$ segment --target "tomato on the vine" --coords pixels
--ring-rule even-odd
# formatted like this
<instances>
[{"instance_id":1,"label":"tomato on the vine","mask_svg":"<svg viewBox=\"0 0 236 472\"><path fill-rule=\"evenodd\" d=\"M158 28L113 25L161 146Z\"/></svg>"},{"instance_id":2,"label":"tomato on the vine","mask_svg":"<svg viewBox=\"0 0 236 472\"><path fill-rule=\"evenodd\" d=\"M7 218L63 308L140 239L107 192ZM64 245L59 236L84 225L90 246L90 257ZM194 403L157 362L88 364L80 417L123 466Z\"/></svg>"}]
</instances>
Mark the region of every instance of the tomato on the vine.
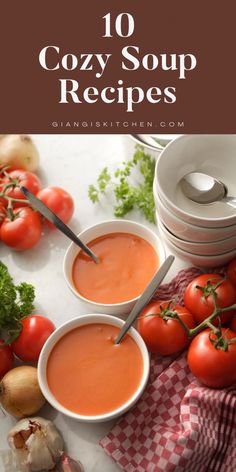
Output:
<instances>
[{"instance_id":1,"label":"tomato on the vine","mask_svg":"<svg viewBox=\"0 0 236 472\"><path fill-rule=\"evenodd\" d=\"M3 198L5 197L0 197L0 206L6 208L7 206L7 199ZM3 190L3 185L0 185L0 194Z\"/></svg>"},{"instance_id":2,"label":"tomato on the vine","mask_svg":"<svg viewBox=\"0 0 236 472\"><path fill-rule=\"evenodd\" d=\"M187 359L189 367L193 374L206 386L216 388L221 388L229 386L236 382L236 343L229 344L227 348L225 348L225 340L230 340L236 337L236 334L229 329L222 328L222 340L218 340L216 335L210 329L206 329L198 334L193 340L189 346Z\"/></svg>"},{"instance_id":3,"label":"tomato on the vine","mask_svg":"<svg viewBox=\"0 0 236 472\"><path fill-rule=\"evenodd\" d=\"M20 185L25 187L34 194L36 195L42 187L39 178L32 172L19 169L14 170L9 172L7 177L3 178L3 183L6 184L10 183L11 179L16 180ZM6 195L12 198L23 200L26 198L21 191L19 186L13 186L6 191ZM13 207L16 208L20 207L27 206L27 203L21 202L14 202Z\"/></svg>"},{"instance_id":4,"label":"tomato on the vine","mask_svg":"<svg viewBox=\"0 0 236 472\"><path fill-rule=\"evenodd\" d=\"M54 323L47 318L43 316L39 315L32 315L25 318L21 321L22 329L19 335L11 345L13 351L19 358L25 362L36 362L38 359L43 346L48 338L55 329Z\"/></svg>"},{"instance_id":5,"label":"tomato on the vine","mask_svg":"<svg viewBox=\"0 0 236 472\"><path fill-rule=\"evenodd\" d=\"M13 359L14 359L12 351L10 347L4 344L4 343L1 339L0 341L0 380L13 366Z\"/></svg>"},{"instance_id":6,"label":"tomato on the vine","mask_svg":"<svg viewBox=\"0 0 236 472\"><path fill-rule=\"evenodd\" d=\"M73 200L69 193L63 189L58 187L48 187L43 189L37 194L37 198L38 198L54 212L64 223L68 223L71 218L73 214L74 209L74 205ZM46 224L52 229L55 229L55 227L52 223L45 219Z\"/></svg>"},{"instance_id":7,"label":"tomato on the vine","mask_svg":"<svg viewBox=\"0 0 236 472\"><path fill-rule=\"evenodd\" d=\"M234 315L231 321L230 325L230 329L234 332L236 333L236 315Z\"/></svg>"},{"instance_id":8,"label":"tomato on the vine","mask_svg":"<svg viewBox=\"0 0 236 472\"><path fill-rule=\"evenodd\" d=\"M218 307L223 308L229 307L236 302L236 292L235 288L228 278L227 280L222 276L218 274L204 274L195 278L186 288L184 296L184 303L186 307L193 315L196 322L200 323L214 312L214 304L213 291L215 294ZM220 315L221 323L224 323L231 319L236 310L229 310L231 311L225 312ZM218 324L220 320L216 319L212 324Z\"/></svg>"},{"instance_id":9,"label":"tomato on the vine","mask_svg":"<svg viewBox=\"0 0 236 472\"><path fill-rule=\"evenodd\" d=\"M3 221L6 216L6 209L4 205L2 203L0 198L0 227Z\"/></svg>"},{"instance_id":10,"label":"tomato on the vine","mask_svg":"<svg viewBox=\"0 0 236 472\"><path fill-rule=\"evenodd\" d=\"M137 328L144 340L150 352L157 353L164 355L169 355L182 350L188 345L189 340L186 332L184 328L176 318L174 318L176 312L181 319L187 326L189 329L194 328L195 324L192 314L187 309L172 302L162 302L152 301L142 311L137 323Z\"/></svg>"},{"instance_id":11,"label":"tomato on the vine","mask_svg":"<svg viewBox=\"0 0 236 472\"><path fill-rule=\"evenodd\" d=\"M228 266L227 270L227 274L231 282L236 286L236 258L234 258L230 263Z\"/></svg>"},{"instance_id":12,"label":"tomato on the vine","mask_svg":"<svg viewBox=\"0 0 236 472\"><path fill-rule=\"evenodd\" d=\"M29 207L24 207L13 210L13 220L8 217L4 218L4 219L0 228L0 239L7 245L18 251L19 251L31 248L37 244L41 237L42 228L41 223L40 215Z\"/></svg>"}]
</instances>

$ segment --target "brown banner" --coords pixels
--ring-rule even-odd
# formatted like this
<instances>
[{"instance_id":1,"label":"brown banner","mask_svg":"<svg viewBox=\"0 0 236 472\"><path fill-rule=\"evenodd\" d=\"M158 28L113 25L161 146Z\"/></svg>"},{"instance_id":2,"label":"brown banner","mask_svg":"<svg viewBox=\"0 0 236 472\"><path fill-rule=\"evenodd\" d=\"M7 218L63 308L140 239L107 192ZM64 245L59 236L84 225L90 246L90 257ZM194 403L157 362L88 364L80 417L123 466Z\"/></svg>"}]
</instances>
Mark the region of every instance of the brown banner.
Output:
<instances>
[{"instance_id":1,"label":"brown banner","mask_svg":"<svg viewBox=\"0 0 236 472\"><path fill-rule=\"evenodd\" d=\"M236 133L234 106L236 102L235 71L235 1L221 2L196 2L189 0L155 0L83 1L75 0L59 1L5 0L2 4L0 37L1 51L0 100L1 106L0 133L188 133Z\"/></svg>"}]
</instances>

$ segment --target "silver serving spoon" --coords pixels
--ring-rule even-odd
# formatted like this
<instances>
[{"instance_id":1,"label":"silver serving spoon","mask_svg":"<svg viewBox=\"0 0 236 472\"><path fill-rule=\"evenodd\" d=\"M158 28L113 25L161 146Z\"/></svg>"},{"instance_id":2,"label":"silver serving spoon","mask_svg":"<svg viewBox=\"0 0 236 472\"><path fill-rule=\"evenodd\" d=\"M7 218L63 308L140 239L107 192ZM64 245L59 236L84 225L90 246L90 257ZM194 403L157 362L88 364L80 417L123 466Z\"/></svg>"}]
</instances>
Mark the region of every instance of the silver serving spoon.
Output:
<instances>
[{"instance_id":1,"label":"silver serving spoon","mask_svg":"<svg viewBox=\"0 0 236 472\"><path fill-rule=\"evenodd\" d=\"M236 208L236 197L231 197L227 195L228 190L225 184L219 180L211 176L204 173L198 172L192 172L185 175L179 182L182 190L186 197L195 202L201 204L206 204L213 203L217 201L221 201L229 205L234 208Z\"/></svg>"},{"instance_id":2,"label":"silver serving spoon","mask_svg":"<svg viewBox=\"0 0 236 472\"><path fill-rule=\"evenodd\" d=\"M48 207L32 193L25 187L21 186L20 188L33 207L41 214L53 224L65 235L77 245L96 263L100 262L99 258L88 246L84 244L68 226Z\"/></svg>"},{"instance_id":3,"label":"silver serving spoon","mask_svg":"<svg viewBox=\"0 0 236 472\"><path fill-rule=\"evenodd\" d=\"M155 274L146 288L134 306L129 315L125 323L122 327L119 333L115 339L115 344L119 344L125 335L140 313L141 311L150 300L162 281L169 270L175 258L173 255L170 255L161 266Z\"/></svg>"}]
</instances>

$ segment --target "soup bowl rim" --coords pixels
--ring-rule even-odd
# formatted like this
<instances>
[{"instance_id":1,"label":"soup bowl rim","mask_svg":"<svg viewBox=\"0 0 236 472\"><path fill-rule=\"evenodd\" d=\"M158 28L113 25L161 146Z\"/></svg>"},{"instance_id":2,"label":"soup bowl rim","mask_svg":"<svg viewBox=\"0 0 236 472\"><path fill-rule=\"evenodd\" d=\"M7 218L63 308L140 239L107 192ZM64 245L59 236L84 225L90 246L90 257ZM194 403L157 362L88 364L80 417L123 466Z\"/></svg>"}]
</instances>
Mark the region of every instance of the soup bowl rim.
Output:
<instances>
[{"instance_id":1,"label":"soup bowl rim","mask_svg":"<svg viewBox=\"0 0 236 472\"><path fill-rule=\"evenodd\" d=\"M38 366L38 380L41 391L46 399L56 410L65 415L83 422L91 423L108 421L121 415L130 409L135 404L142 394L146 386L148 380L150 369L150 357L146 346L141 336L134 327L130 328L129 333L132 338L140 350L143 361L143 371L138 388L136 389L130 399L118 408L107 413L96 415L82 415L72 411L63 406L54 396L50 390L47 380L47 364L49 356L53 348L62 337L77 327L96 323L107 324L121 328L125 322L123 319L109 315L96 313L77 316L64 323L51 334L44 345L39 357Z\"/></svg>"},{"instance_id":2,"label":"soup bowl rim","mask_svg":"<svg viewBox=\"0 0 236 472\"><path fill-rule=\"evenodd\" d=\"M113 232L121 232L133 234L142 238L153 246L159 260L158 269L164 261L166 256L165 248L158 234L147 226L141 223L130 220L116 219L109 219L89 226L79 233L78 237L82 239L85 237L86 241L82 241L86 243L97 238L87 239L86 237L90 232L97 229L99 230L103 228L115 226L120 227L119 231L115 229ZM98 312L103 312L109 314L120 314L128 312L139 298L141 293L135 297L120 302L110 303L97 302L83 296L75 287L73 282L71 273L73 264L70 261L71 254L74 250L75 254L73 260L74 261L81 249L72 242L67 248L63 262L63 271L64 277L68 286L74 295L92 309ZM111 232L105 230L100 236L104 236L111 233ZM140 236L138 231L145 232L147 236ZM134 229L134 232L130 230L125 230L129 227ZM151 243L151 239L155 240L156 245ZM136 228L137 232L135 232Z\"/></svg>"}]
</instances>

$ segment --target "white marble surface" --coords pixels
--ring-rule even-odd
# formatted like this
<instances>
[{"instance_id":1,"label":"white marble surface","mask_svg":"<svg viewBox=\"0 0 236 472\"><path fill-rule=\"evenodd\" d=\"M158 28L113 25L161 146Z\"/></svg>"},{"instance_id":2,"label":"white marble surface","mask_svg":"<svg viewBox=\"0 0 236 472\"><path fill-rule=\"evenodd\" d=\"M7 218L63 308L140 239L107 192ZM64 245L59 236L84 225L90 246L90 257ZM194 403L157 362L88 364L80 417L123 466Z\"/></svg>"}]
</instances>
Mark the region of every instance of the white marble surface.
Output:
<instances>
[{"instance_id":1,"label":"white marble surface","mask_svg":"<svg viewBox=\"0 0 236 472\"><path fill-rule=\"evenodd\" d=\"M105 135L34 135L34 140L40 151L41 161L39 175L44 186L51 185L61 186L69 191L75 200L75 212L71 225L72 229L78 233L86 227L105 219L113 218L111 206L105 200L102 205L93 205L88 198L87 194L88 184L95 183L99 172L106 165L111 169L115 169L132 151L132 145L127 145L128 137ZM0 258L8 267L16 283L23 281L28 281L36 287L36 312L50 317L57 326L73 317L87 312L85 307L76 299L67 286L63 277L62 264L65 250L68 245L67 239L58 231L46 231L44 236L36 247L28 251L19 253L9 250L6 246L0 245ZM105 454L99 445L99 441L110 429L115 422L91 425L81 424L58 413L47 405L41 413L47 417L53 419L62 433L69 452L73 456L80 459L84 466L86 472L117 472L121 469ZM6 434L15 422L13 418L0 412L0 450L7 449ZM168 280L181 268L187 264L177 258L168 276ZM145 220L134 212L128 218L147 224ZM4 470L0 460L0 472ZM155 225L148 225L155 230Z\"/></svg>"}]
</instances>

